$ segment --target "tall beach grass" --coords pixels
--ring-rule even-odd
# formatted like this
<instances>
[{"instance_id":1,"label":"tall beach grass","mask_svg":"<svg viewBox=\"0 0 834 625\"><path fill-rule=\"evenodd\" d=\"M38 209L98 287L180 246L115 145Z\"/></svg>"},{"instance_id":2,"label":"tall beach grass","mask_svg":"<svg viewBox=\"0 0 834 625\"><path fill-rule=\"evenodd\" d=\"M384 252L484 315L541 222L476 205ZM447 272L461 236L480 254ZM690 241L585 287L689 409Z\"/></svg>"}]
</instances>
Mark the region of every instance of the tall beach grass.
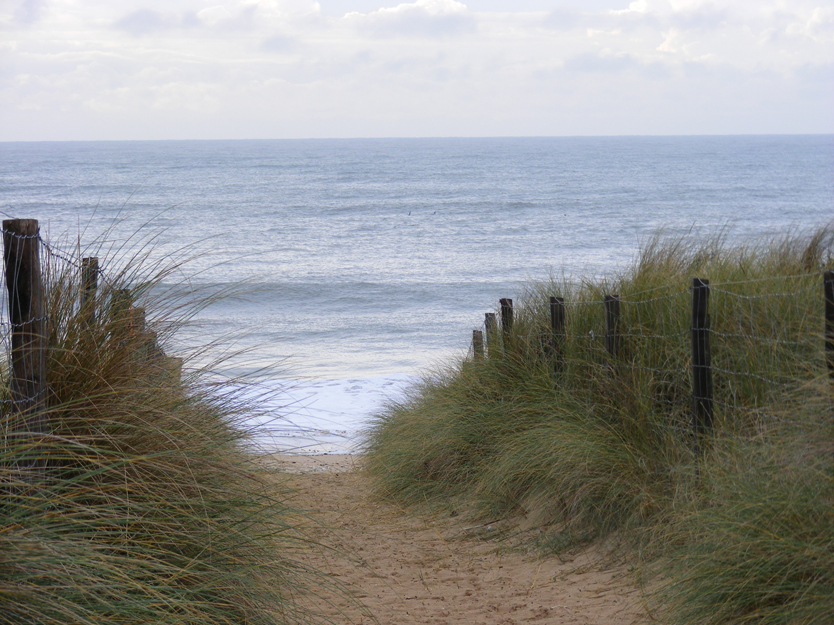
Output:
<instances>
[{"instance_id":1,"label":"tall beach grass","mask_svg":"<svg viewBox=\"0 0 834 625\"><path fill-rule=\"evenodd\" d=\"M80 307L80 275L73 263L54 260L48 277L47 308L49 330L47 432L32 433L8 401L0 405L0 623L65 624L119 623L222 624L273 624L319 622L314 612L297 608L296 596L326 585L325 578L299 564L296 555L310 547L303 516L288 505L289 492L247 452L246 415L257 406L230 387L213 382L200 370L179 375L176 363L164 357L159 347L208 300L165 293L162 285L180 266L150 261L146 250L120 264L114 259L101 258L104 271L94 303ZM126 296L146 307L150 321L147 330L137 323L137 313L124 304ZM8 399L8 378L2 384L4 399Z\"/></svg>"},{"instance_id":2,"label":"tall beach grass","mask_svg":"<svg viewBox=\"0 0 834 625\"><path fill-rule=\"evenodd\" d=\"M749 243L730 243L723 233L704 239L654 237L621 274L604 278L552 278L530 285L515 308L513 334L492 336L486 359L464 358L429 373L405 400L390 405L378 418L369 436L367 464L379 494L409 503L464 508L490 518L523 516L543 530L535 539L544 550L562 550L605 537L656 566L660 588L657 612L673 623L825 622L832 604L830 554L834 538L831 453L822 432L831 432L830 393L816 381L826 377L823 349L823 270L834 268L834 230L830 227ZM692 424L690 328L690 284L694 277L710 279L712 360L715 394L715 428L696 454ZM606 294L620 295L621 351L614 359L606 352L603 299ZM565 299L566 331L554 350L549 329L549 297ZM814 431L816 453L802 453ZM783 579L779 592L766 590ZM779 538L763 540L769 531Z\"/></svg>"},{"instance_id":3,"label":"tall beach grass","mask_svg":"<svg viewBox=\"0 0 834 625\"><path fill-rule=\"evenodd\" d=\"M659 578L651 597L657 613L676 623L691 624L755 623L768 625L834 623L834 409L834 388L827 377L810 382L802 391L803 403L770 422L758 436L747 438L736 437L722 441L703 470L701 487L688 505L682 507L663 529L667 550L654 566Z\"/></svg>"}]
</instances>

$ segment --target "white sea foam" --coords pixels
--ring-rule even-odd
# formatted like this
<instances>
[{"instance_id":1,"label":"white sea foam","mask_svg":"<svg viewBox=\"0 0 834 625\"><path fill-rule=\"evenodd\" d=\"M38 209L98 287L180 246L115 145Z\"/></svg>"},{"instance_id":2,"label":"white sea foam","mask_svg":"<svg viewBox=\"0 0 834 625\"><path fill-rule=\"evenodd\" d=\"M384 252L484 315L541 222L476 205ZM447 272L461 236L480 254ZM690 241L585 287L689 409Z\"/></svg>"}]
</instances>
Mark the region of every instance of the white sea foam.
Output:
<instances>
[{"instance_id":1,"label":"white sea foam","mask_svg":"<svg viewBox=\"0 0 834 625\"><path fill-rule=\"evenodd\" d=\"M259 413L245 422L253 433L253 441L259 451L310 454L354 454L361 448L365 432L371 423L372 417L382 409L386 402L401 398L406 387L417 380L416 376L403 373L377 377L322 380L303 380L285 379L260 382L243 388L241 398L253 398Z\"/></svg>"}]
</instances>

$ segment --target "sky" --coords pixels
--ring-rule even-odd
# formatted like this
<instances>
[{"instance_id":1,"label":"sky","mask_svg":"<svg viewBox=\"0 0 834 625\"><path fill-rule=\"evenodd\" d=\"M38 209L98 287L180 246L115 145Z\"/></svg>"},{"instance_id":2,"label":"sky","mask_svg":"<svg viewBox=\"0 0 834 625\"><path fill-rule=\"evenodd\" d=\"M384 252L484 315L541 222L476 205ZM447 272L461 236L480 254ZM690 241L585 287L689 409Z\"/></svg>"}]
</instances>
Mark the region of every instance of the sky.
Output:
<instances>
[{"instance_id":1,"label":"sky","mask_svg":"<svg viewBox=\"0 0 834 625\"><path fill-rule=\"evenodd\" d=\"M0 141L167 139L234 139L378 137L761 134L834 133L834 0L412 0L0 0Z\"/></svg>"}]
</instances>

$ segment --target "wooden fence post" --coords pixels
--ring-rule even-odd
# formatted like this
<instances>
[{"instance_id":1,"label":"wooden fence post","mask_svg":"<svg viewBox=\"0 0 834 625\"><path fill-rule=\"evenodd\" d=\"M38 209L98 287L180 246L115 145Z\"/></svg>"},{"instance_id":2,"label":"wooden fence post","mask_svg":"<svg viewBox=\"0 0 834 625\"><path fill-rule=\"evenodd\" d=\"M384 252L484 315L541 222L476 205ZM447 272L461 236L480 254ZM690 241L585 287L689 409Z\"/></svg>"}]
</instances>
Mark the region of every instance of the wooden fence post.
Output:
<instances>
[{"instance_id":1,"label":"wooden fence post","mask_svg":"<svg viewBox=\"0 0 834 625\"><path fill-rule=\"evenodd\" d=\"M16 411L22 415L21 425L25 431L43 435L48 434L48 423L45 411L46 403L46 357L47 343L43 286L40 268L40 246L38 221L31 219L3 220L3 234L6 283L9 296L8 304L11 329L11 359L10 392ZM43 460L35 460L35 465L43 465Z\"/></svg>"},{"instance_id":2,"label":"wooden fence post","mask_svg":"<svg viewBox=\"0 0 834 625\"><path fill-rule=\"evenodd\" d=\"M474 359L478 360L482 360L484 357L484 345L483 332L480 330L473 330L473 335L472 340Z\"/></svg>"},{"instance_id":3,"label":"wooden fence post","mask_svg":"<svg viewBox=\"0 0 834 625\"><path fill-rule=\"evenodd\" d=\"M551 296L550 301L551 343L550 343L552 352L554 359L554 369L559 370L563 367L564 351L565 329L565 313L564 302L562 298Z\"/></svg>"},{"instance_id":4,"label":"wooden fence post","mask_svg":"<svg viewBox=\"0 0 834 625\"><path fill-rule=\"evenodd\" d=\"M95 306L99 267L97 257L82 258L82 283L80 303L82 313L84 321L87 325L91 325L95 322L96 316L96 306Z\"/></svg>"},{"instance_id":5,"label":"wooden fence post","mask_svg":"<svg viewBox=\"0 0 834 625\"><path fill-rule=\"evenodd\" d=\"M503 298L499 300L501 311L501 321L503 340L505 349L508 349L510 344L512 332L513 320L513 301L509 298Z\"/></svg>"},{"instance_id":6,"label":"wooden fence post","mask_svg":"<svg viewBox=\"0 0 834 625\"><path fill-rule=\"evenodd\" d=\"M824 276L825 319L825 350L827 365L830 377L834 378L834 271L825 271Z\"/></svg>"},{"instance_id":7,"label":"wooden fence post","mask_svg":"<svg viewBox=\"0 0 834 625\"><path fill-rule=\"evenodd\" d=\"M485 313L485 326L487 346L487 353L490 358L496 357L499 352L497 341L497 328L496 313Z\"/></svg>"},{"instance_id":8,"label":"wooden fence post","mask_svg":"<svg viewBox=\"0 0 834 625\"><path fill-rule=\"evenodd\" d=\"M691 331L692 366L693 422L693 428L695 439L696 451L700 451L700 436L711 430L713 423L713 386L711 366L709 302L709 281L705 279L694 278L692 282L692 308Z\"/></svg>"},{"instance_id":9,"label":"wooden fence post","mask_svg":"<svg viewBox=\"0 0 834 625\"><path fill-rule=\"evenodd\" d=\"M620 347L620 304L619 295L606 295L604 298L605 320L605 328L606 334L605 343L607 352L612 358L616 358L619 353Z\"/></svg>"}]
</instances>

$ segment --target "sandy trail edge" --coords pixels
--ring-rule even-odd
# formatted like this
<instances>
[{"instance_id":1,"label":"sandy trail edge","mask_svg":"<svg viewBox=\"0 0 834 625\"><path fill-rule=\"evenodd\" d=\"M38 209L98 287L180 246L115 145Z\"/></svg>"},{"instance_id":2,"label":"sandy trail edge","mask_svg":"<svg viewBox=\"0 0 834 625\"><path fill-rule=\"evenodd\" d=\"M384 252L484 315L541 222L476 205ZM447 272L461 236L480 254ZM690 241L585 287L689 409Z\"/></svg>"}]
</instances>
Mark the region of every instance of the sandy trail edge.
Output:
<instances>
[{"instance_id":1,"label":"sandy trail edge","mask_svg":"<svg viewBox=\"0 0 834 625\"><path fill-rule=\"evenodd\" d=\"M313 599L313 606L339 624L366 625L375 622L367 614L372 613L381 625L515 625L520 623L598 625L628 625L647 621L646 612L641 596L624 564L601 569L592 550L565 562L555 557L542 560L501 548L500 542L479 540L452 519L417 518L390 504L377 502L369 496L368 481L359 468L360 457L340 455L320 456L273 455L264 459L291 475L285 479L297 490L291 504L310 511L330 530L314 529L316 539L333 546L346 556L320 552L307 554L305 564L325 572L340 583L348 585L366 610L337 597L331 605Z\"/></svg>"}]
</instances>

